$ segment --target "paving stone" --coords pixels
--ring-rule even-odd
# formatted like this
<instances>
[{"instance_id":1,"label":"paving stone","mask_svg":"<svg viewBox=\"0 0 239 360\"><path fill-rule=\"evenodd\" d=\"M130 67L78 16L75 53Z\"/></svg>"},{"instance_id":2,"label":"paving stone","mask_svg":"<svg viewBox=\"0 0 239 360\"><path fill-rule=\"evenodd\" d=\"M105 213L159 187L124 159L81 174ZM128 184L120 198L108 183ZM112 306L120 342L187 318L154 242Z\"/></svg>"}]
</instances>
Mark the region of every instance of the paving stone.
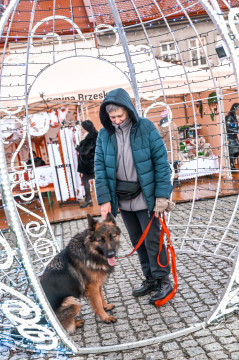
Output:
<instances>
[{"instance_id":1,"label":"paving stone","mask_svg":"<svg viewBox=\"0 0 239 360\"><path fill-rule=\"evenodd\" d=\"M221 337L218 339L220 343L224 345L225 344L235 343L237 341L235 337L233 336L229 337Z\"/></svg>"},{"instance_id":2,"label":"paving stone","mask_svg":"<svg viewBox=\"0 0 239 360\"><path fill-rule=\"evenodd\" d=\"M204 350L201 347L197 346L187 347L189 346L183 346L183 347L190 357L191 358L200 354L205 354Z\"/></svg>"},{"instance_id":3,"label":"paving stone","mask_svg":"<svg viewBox=\"0 0 239 360\"><path fill-rule=\"evenodd\" d=\"M164 354L162 352L154 351L156 352L145 355L145 358L143 354L142 355L141 359L142 358L144 360L164 360L165 358Z\"/></svg>"},{"instance_id":4,"label":"paving stone","mask_svg":"<svg viewBox=\"0 0 239 360\"><path fill-rule=\"evenodd\" d=\"M169 343L162 344L162 348L164 352L175 350L180 348L179 347L177 343L178 342L173 341L171 342L167 342Z\"/></svg>"},{"instance_id":5,"label":"paving stone","mask_svg":"<svg viewBox=\"0 0 239 360\"><path fill-rule=\"evenodd\" d=\"M215 340L213 336L212 335L205 337L201 337L197 339L198 343L202 346L213 343ZM194 336L196 337L197 335L195 332Z\"/></svg>"},{"instance_id":6,"label":"paving stone","mask_svg":"<svg viewBox=\"0 0 239 360\"><path fill-rule=\"evenodd\" d=\"M122 360L123 358L123 354L117 353L112 353L108 355L105 355L103 358L103 360ZM96 359L98 360L98 358Z\"/></svg>"},{"instance_id":7,"label":"paving stone","mask_svg":"<svg viewBox=\"0 0 239 360\"><path fill-rule=\"evenodd\" d=\"M202 337L207 336L211 334L211 332L208 328L206 329L199 330L196 332L194 332L193 336L196 337Z\"/></svg>"},{"instance_id":8,"label":"paving stone","mask_svg":"<svg viewBox=\"0 0 239 360\"><path fill-rule=\"evenodd\" d=\"M230 354L231 358L231 360L238 360L239 358L239 351L235 352L233 352Z\"/></svg>"},{"instance_id":9,"label":"paving stone","mask_svg":"<svg viewBox=\"0 0 239 360\"><path fill-rule=\"evenodd\" d=\"M231 336L232 334L230 330L228 329L222 329L218 330L214 330L213 333L214 335L220 337L224 337Z\"/></svg>"},{"instance_id":10,"label":"paving stone","mask_svg":"<svg viewBox=\"0 0 239 360\"><path fill-rule=\"evenodd\" d=\"M184 313L186 311L190 311L191 309L191 307L183 305L185 306L181 307L177 306L177 312L180 313Z\"/></svg>"},{"instance_id":11,"label":"paving stone","mask_svg":"<svg viewBox=\"0 0 239 360\"><path fill-rule=\"evenodd\" d=\"M196 341L192 339L193 340L187 340L180 342L180 345L184 348L193 347L197 346L197 342Z\"/></svg>"},{"instance_id":12,"label":"paving stone","mask_svg":"<svg viewBox=\"0 0 239 360\"><path fill-rule=\"evenodd\" d=\"M182 350L174 350L172 351L168 351L165 355L165 359L176 359L178 360L183 359L181 360L185 359L184 355Z\"/></svg>"},{"instance_id":13,"label":"paving stone","mask_svg":"<svg viewBox=\"0 0 239 360\"><path fill-rule=\"evenodd\" d=\"M221 351L212 351L214 352L209 353L211 352L207 352L207 356L211 359L216 360L228 359L228 355L227 355Z\"/></svg>"},{"instance_id":14,"label":"paving stone","mask_svg":"<svg viewBox=\"0 0 239 360\"><path fill-rule=\"evenodd\" d=\"M208 356L205 354L200 354L193 357L190 357L190 360L208 360Z\"/></svg>"},{"instance_id":15,"label":"paving stone","mask_svg":"<svg viewBox=\"0 0 239 360\"><path fill-rule=\"evenodd\" d=\"M127 356L123 357L125 360L127 359L128 360L138 360L142 358L141 355L142 355L141 351L138 350L131 353L128 353Z\"/></svg>"},{"instance_id":16,"label":"paving stone","mask_svg":"<svg viewBox=\"0 0 239 360\"><path fill-rule=\"evenodd\" d=\"M239 329L237 330L232 330L232 334L235 336L239 338Z\"/></svg>"},{"instance_id":17,"label":"paving stone","mask_svg":"<svg viewBox=\"0 0 239 360\"><path fill-rule=\"evenodd\" d=\"M143 340L147 338L152 338L156 335L151 331L146 331L144 332L140 332L138 335L138 340Z\"/></svg>"},{"instance_id":18,"label":"paving stone","mask_svg":"<svg viewBox=\"0 0 239 360\"><path fill-rule=\"evenodd\" d=\"M229 329L234 330L238 330L239 328L239 319L236 319L235 322L229 323L228 323L226 327Z\"/></svg>"},{"instance_id":19,"label":"paving stone","mask_svg":"<svg viewBox=\"0 0 239 360\"><path fill-rule=\"evenodd\" d=\"M145 359L146 360L153 360L154 359L153 355L147 355Z\"/></svg>"},{"instance_id":20,"label":"paving stone","mask_svg":"<svg viewBox=\"0 0 239 360\"><path fill-rule=\"evenodd\" d=\"M140 358L147 360L145 359L152 360L164 360L165 358L165 356L163 352L155 348L149 347L145 348L142 348L142 357ZM147 348L148 350L148 351L146 350Z\"/></svg>"},{"instance_id":21,"label":"paving stone","mask_svg":"<svg viewBox=\"0 0 239 360\"><path fill-rule=\"evenodd\" d=\"M222 350L222 346L218 343L216 342L214 342L203 346L203 348L204 348L206 352L210 352L215 351Z\"/></svg>"},{"instance_id":22,"label":"paving stone","mask_svg":"<svg viewBox=\"0 0 239 360\"><path fill-rule=\"evenodd\" d=\"M225 346L226 349L231 352L239 351L239 343L237 342L238 343L234 343L226 345Z\"/></svg>"}]
</instances>

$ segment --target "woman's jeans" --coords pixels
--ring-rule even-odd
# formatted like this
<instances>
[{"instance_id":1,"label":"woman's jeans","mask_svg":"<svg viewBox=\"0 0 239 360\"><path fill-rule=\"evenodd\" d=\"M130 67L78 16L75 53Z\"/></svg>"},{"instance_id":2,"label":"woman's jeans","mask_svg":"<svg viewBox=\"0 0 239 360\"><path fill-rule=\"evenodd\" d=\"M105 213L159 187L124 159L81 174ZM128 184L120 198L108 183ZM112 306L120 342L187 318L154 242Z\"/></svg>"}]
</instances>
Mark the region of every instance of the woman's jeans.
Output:
<instances>
[{"instance_id":1,"label":"woman's jeans","mask_svg":"<svg viewBox=\"0 0 239 360\"><path fill-rule=\"evenodd\" d=\"M157 258L159 251L159 243L161 227L158 218L154 218L152 222L151 226L145 239L137 251L139 259L143 273L146 278L151 277L158 279L162 278L170 273L170 266L165 267L161 267L158 265ZM120 210L121 215L130 237L133 247L136 246L145 229L153 216L154 212L148 213L148 210L130 211ZM165 244L163 245L159 259L162 265L166 265L168 261Z\"/></svg>"},{"instance_id":2,"label":"woman's jeans","mask_svg":"<svg viewBox=\"0 0 239 360\"><path fill-rule=\"evenodd\" d=\"M94 179L94 174L88 175L90 174L82 174L82 180L85 191L86 201L90 200L91 199L90 188L89 180Z\"/></svg>"}]
</instances>

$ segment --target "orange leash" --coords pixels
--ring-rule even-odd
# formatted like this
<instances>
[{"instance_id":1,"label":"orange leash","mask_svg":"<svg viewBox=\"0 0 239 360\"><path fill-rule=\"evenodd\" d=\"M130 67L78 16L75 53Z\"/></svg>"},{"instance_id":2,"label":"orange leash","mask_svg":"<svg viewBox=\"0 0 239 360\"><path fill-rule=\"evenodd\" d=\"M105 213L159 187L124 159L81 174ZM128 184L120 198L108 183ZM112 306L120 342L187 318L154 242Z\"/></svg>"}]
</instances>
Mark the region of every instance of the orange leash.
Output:
<instances>
[{"instance_id":1,"label":"orange leash","mask_svg":"<svg viewBox=\"0 0 239 360\"><path fill-rule=\"evenodd\" d=\"M154 214L148 225L144 231L140 239L139 240L139 241L135 247L132 251L132 252L126 255L120 257L116 257L119 258L117 259L127 257L131 255L140 247L144 240L148 232L154 217Z\"/></svg>"},{"instance_id":2,"label":"orange leash","mask_svg":"<svg viewBox=\"0 0 239 360\"><path fill-rule=\"evenodd\" d=\"M175 252L172 244L170 238L170 233L167 227L164 212L163 214L163 221L158 215L158 218L161 224L161 229L159 245L159 252L157 257L157 261L160 267L165 267L169 265L170 259L170 253L171 255L172 269L172 273L174 282L174 286L172 292L163 299L161 300L157 300L154 304L158 307L162 306L174 297L177 291L178 287L177 278L176 263ZM143 233L137 244L133 250L129 254L116 258L122 258L127 257L133 254L141 245L145 239L145 237L146 237L155 215L153 215L153 216ZM162 265L159 260L160 255L162 248L165 234L167 235L168 239L168 243L166 247L166 250L168 258L168 262L166 265Z\"/></svg>"},{"instance_id":3,"label":"orange leash","mask_svg":"<svg viewBox=\"0 0 239 360\"><path fill-rule=\"evenodd\" d=\"M163 214L163 221L159 216L158 218L160 222L162 227L161 229L159 247L159 253L157 259L159 266L164 267L168 266L168 265L170 261L170 255L171 253L172 273L174 282L174 286L172 292L163 299L161 300L156 300L155 305L159 307L162 306L170 300L176 295L178 287L177 279L176 262L175 252L172 244L170 238L170 233L167 227L164 212ZM168 258L168 262L166 265L162 265L160 262L159 258L163 244L164 237L165 233L167 235L168 241L166 248L166 250Z\"/></svg>"}]
</instances>

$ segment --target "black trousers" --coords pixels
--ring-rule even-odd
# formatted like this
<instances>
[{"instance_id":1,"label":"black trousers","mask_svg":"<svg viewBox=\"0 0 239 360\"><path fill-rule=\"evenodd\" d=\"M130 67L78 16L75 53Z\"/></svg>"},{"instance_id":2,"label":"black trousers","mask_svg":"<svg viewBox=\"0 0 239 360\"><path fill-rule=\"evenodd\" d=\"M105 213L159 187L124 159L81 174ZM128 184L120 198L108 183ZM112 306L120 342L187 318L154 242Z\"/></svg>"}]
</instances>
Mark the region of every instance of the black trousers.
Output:
<instances>
[{"instance_id":1,"label":"black trousers","mask_svg":"<svg viewBox=\"0 0 239 360\"><path fill-rule=\"evenodd\" d=\"M159 280L170 273L170 266L165 267L161 267L158 265L157 258L159 250L159 241L161 228L159 220L156 218L154 218L148 233L144 241L141 245L137 251L142 270L145 277L152 277ZM151 212L149 217L148 210L143 210L134 212L130 211L120 210L121 215L130 237L133 247L135 247L148 224L153 216L154 212ZM168 260L166 249L165 245L163 244L159 260L162 265L166 265Z\"/></svg>"},{"instance_id":2,"label":"black trousers","mask_svg":"<svg viewBox=\"0 0 239 360\"><path fill-rule=\"evenodd\" d=\"M90 174L82 174L82 180L85 191L86 200L88 201L91 197L90 191L90 187L89 180L94 179L94 174L88 175Z\"/></svg>"}]
</instances>

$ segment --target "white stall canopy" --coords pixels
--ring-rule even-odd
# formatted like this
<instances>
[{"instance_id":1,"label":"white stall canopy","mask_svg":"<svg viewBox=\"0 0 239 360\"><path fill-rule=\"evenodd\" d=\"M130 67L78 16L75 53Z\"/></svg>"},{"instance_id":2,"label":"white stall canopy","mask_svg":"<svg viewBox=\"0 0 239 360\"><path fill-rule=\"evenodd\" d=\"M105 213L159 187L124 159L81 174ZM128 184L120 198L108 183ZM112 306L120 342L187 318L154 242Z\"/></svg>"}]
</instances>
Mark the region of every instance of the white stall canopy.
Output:
<instances>
[{"instance_id":1,"label":"white stall canopy","mask_svg":"<svg viewBox=\"0 0 239 360\"><path fill-rule=\"evenodd\" d=\"M30 91L29 100L29 104L41 101L43 93L45 101L74 100L81 102L86 102L95 100L99 100L103 101L104 98L109 91L117 87L122 87L131 93L132 92L130 84L126 75L115 66L106 61L90 57L73 57L60 61L49 67L36 79Z\"/></svg>"},{"instance_id":2,"label":"white stall canopy","mask_svg":"<svg viewBox=\"0 0 239 360\"><path fill-rule=\"evenodd\" d=\"M80 57L76 58L69 58L59 62L48 68L37 78L30 91L29 104L36 102L41 101L41 93L46 101L57 100L76 100L83 102L98 100L102 101L108 92L115 88L121 87L128 91L132 98L134 97L133 90L127 76L120 70L109 62L89 57ZM157 60L158 69L150 70L152 63L135 64L135 72L140 96L146 99L156 99L164 95L175 95L215 90L215 85L223 88L236 85L232 67L228 64L212 68L212 71L191 67L185 67Z\"/></svg>"}]
</instances>

